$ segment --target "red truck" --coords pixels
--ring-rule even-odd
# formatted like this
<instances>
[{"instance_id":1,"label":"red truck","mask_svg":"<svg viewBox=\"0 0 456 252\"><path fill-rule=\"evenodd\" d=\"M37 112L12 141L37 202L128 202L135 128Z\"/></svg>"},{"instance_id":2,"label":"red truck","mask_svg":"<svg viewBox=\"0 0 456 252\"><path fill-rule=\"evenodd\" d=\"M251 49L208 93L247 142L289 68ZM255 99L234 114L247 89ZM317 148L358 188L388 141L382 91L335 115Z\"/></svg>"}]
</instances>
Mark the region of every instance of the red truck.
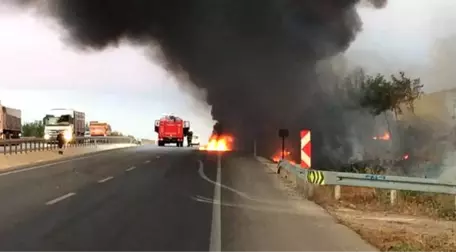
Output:
<instances>
[{"instance_id":1,"label":"red truck","mask_svg":"<svg viewBox=\"0 0 456 252\"><path fill-rule=\"evenodd\" d=\"M158 135L158 146L164 146L168 143L175 143L179 147L183 147L184 137L188 134L190 127L190 123L181 119L180 117L172 116L165 116L160 119L155 121L155 131Z\"/></svg>"}]
</instances>

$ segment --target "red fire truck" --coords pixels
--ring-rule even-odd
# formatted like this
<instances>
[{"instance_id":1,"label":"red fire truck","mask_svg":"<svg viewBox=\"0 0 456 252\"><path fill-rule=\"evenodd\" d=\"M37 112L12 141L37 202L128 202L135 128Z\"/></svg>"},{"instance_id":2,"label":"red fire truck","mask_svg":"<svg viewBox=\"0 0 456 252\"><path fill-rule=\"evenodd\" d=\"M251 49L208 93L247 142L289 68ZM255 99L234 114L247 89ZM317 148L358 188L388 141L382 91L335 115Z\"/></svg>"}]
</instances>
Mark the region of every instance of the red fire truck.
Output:
<instances>
[{"instance_id":1,"label":"red fire truck","mask_svg":"<svg viewBox=\"0 0 456 252\"><path fill-rule=\"evenodd\" d=\"M183 142L189 131L190 127L190 123L181 119L181 118L171 115L162 117L160 120L155 120L155 131L158 135L158 145L163 146L169 143L175 143L179 147L183 147Z\"/></svg>"}]
</instances>

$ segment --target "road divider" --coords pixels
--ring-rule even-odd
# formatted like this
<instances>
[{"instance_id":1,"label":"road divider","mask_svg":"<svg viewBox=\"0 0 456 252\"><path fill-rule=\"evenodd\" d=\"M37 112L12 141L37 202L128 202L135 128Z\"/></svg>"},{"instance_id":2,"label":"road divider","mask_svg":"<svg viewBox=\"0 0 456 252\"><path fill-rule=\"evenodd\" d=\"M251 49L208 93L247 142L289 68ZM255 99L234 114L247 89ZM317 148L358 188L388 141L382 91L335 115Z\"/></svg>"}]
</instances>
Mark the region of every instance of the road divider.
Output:
<instances>
[{"instance_id":1,"label":"road divider","mask_svg":"<svg viewBox=\"0 0 456 252\"><path fill-rule=\"evenodd\" d=\"M0 151L5 155L30 154L34 152L56 150L58 149L57 142L40 138L25 138L23 139L18 139L0 140ZM86 147L103 145L112 144L136 144L137 142L134 138L130 137L118 136L110 136L106 137L78 137L73 140L65 145L65 149L71 148Z\"/></svg>"},{"instance_id":2,"label":"road divider","mask_svg":"<svg viewBox=\"0 0 456 252\"><path fill-rule=\"evenodd\" d=\"M27 154L9 155L0 155L0 171L3 170L14 169L25 165L36 164L75 156L83 155L91 153L110 150L136 146L136 144L130 144L126 143L124 144L106 144L94 146L90 146L73 148L69 148L65 149L63 155L58 154L58 150L36 152L32 152Z\"/></svg>"}]
</instances>

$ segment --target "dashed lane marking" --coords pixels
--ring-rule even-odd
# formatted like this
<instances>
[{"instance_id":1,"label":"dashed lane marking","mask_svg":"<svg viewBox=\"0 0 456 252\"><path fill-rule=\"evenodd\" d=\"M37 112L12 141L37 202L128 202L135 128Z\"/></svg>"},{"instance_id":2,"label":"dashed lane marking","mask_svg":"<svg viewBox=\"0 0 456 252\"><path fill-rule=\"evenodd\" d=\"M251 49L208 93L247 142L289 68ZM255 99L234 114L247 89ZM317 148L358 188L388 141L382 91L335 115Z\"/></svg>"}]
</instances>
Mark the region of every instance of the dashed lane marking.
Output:
<instances>
[{"instance_id":1,"label":"dashed lane marking","mask_svg":"<svg viewBox=\"0 0 456 252\"><path fill-rule=\"evenodd\" d=\"M71 197L77 194L73 192L71 192L69 193L64 195L49 201L44 204L48 205L52 205L66 199Z\"/></svg>"},{"instance_id":2,"label":"dashed lane marking","mask_svg":"<svg viewBox=\"0 0 456 252\"><path fill-rule=\"evenodd\" d=\"M135 166L131 166L133 167L128 167L130 168L126 169L127 173L129 171L131 171L137 168Z\"/></svg>"},{"instance_id":3,"label":"dashed lane marking","mask_svg":"<svg viewBox=\"0 0 456 252\"><path fill-rule=\"evenodd\" d=\"M107 177L98 181L98 183L103 183L108 181L114 178L115 177L109 176L111 177Z\"/></svg>"}]
</instances>

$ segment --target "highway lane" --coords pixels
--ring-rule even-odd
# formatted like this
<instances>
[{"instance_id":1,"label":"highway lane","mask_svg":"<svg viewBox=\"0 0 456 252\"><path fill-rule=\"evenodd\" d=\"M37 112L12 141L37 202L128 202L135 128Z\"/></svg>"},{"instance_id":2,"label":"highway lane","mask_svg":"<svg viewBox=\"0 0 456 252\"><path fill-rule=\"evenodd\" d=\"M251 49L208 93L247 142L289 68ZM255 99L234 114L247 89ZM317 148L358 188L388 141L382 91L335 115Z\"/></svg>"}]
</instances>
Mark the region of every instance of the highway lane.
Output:
<instances>
[{"instance_id":1,"label":"highway lane","mask_svg":"<svg viewBox=\"0 0 456 252\"><path fill-rule=\"evenodd\" d=\"M322 210L310 202L293 199L280 187L276 176L269 173L253 158L234 153L225 155L219 160L215 154L208 154L189 148L161 148L149 145L139 147L115 150L92 155L79 159L17 173L0 175L0 250L151 250L172 251L247 250L370 250L373 249L348 229L338 224Z\"/></svg>"},{"instance_id":2,"label":"highway lane","mask_svg":"<svg viewBox=\"0 0 456 252\"><path fill-rule=\"evenodd\" d=\"M193 192L212 198L213 186L198 178L196 155L190 149L161 148L146 146L106 152L97 156L44 168L4 176L0 176L0 202L5 202L6 207L0 209L0 250L189 250L208 250L212 205L200 204L191 197ZM183 240L176 243L176 239Z\"/></svg>"}]
</instances>

